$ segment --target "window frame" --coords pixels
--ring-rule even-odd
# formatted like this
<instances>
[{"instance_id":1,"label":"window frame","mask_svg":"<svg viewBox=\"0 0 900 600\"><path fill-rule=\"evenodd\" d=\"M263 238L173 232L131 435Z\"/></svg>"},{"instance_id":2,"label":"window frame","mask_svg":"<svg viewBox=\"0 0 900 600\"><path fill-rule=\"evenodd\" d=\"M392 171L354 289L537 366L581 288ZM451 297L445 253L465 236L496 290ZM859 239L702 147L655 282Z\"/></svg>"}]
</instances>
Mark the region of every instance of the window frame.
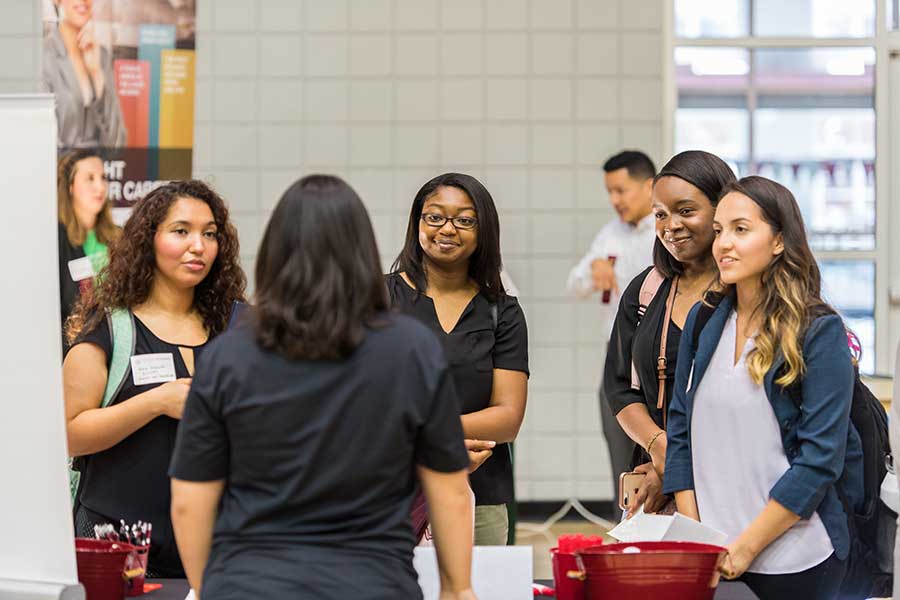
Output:
<instances>
[{"instance_id":1,"label":"window frame","mask_svg":"<svg viewBox=\"0 0 900 600\"><path fill-rule=\"evenodd\" d=\"M900 258L900 235L890 237L890 229L900 230L900 210L891 211L890 195L893 190L900 199L900 142L894 142L896 156L892 155L891 126L897 131L896 138L900 138L900 107L890 105L891 87L895 91L896 104L900 103L900 30L888 31L890 0L875 0L875 37L843 38L784 37L681 38L676 36L675 0L663 0L662 60L663 112L662 150L665 156L672 156L675 145L675 116L678 105L678 95L675 60L675 49L682 46L693 47L762 49L768 48L803 49L822 48L870 47L875 49L874 111L875 118L875 249L862 251L815 251L818 261L835 261L870 260L875 262L875 375L893 374L896 345L900 336L900 260L891 260L892 255ZM897 61L896 75L891 78L891 59ZM748 8L751 27L752 21L753 0L748 0ZM748 97L756 97L752 89ZM750 129L752 143L752 116Z\"/></svg>"}]
</instances>

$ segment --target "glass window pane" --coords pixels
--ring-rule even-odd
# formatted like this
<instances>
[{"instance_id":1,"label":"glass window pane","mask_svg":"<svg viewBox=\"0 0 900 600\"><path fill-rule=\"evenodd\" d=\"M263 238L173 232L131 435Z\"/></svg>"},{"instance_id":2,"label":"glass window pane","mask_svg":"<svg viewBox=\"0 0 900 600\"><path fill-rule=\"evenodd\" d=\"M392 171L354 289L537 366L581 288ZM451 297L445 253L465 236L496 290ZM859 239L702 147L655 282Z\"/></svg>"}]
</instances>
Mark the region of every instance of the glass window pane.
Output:
<instances>
[{"instance_id":1,"label":"glass window pane","mask_svg":"<svg viewBox=\"0 0 900 600\"><path fill-rule=\"evenodd\" d=\"M749 0L675 0L674 4L676 27L676 36L686 38L705 38L740 37L749 35Z\"/></svg>"},{"instance_id":2,"label":"glass window pane","mask_svg":"<svg viewBox=\"0 0 900 600\"><path fill-rule=\"evenodd\" d=\"M800 94L810 96L843 96L847 99L865 102L872 107L875 69L875 50L870 47L844 48L764 49L753 51L753 85L761 94Z\"/></svg>"},{"instance_id":3,"label":"glass window pane","mask_svg":"<svg viewBox=\"0 0 900 600\"><path fill-rule=\"evenodd\" d=\"M875 119L871 68L875 65L872 48L848 49L778 50L758 50L754 57L754 82L759 91L758 108L753 114L754 163L759 174L775 179L793 191L803 211L812 246L819 250L870 250L875 246Z\"/></svg>"},{"instance_id":4,"label":"glass window pane","mask_svg":"<svg viewBox=\"0 0 900 600\"><path fill-rule=\"evenodd\" d=\"M675 59L677 86L680 94L687 91L696 92L722 94L746 93L749 81L750 63L750 54L747 49L737 48L715 48L679 47L675 50Z\"/></svg>"},{"instance_id":5,"label":"glass window pane","mask_svg":"<svg viewBox=\"0 0 900 600\"><path fill-rule=\"evenodd\" d=\"M875 0L754 0L753 15L753 34L759 36L792 37L848 37L852 38L871 37L875 36Z\"/></svg>"},{"instance_id":6,"label":"glass window pane","mask_svg":"<svg viewBox=\"0 0 900 600\"><path fill-rule=\"evenodd\" d=\"M749 117L746 109L715 108L679 108L676 112L675 153L692 149L700 149L713 153L725 160L740 177L749 174Z\"/></svg>"},{"instance_id":7,"label":"glass window pane","mask_svg":"<svg viewBox=\"0 0 900 600\"><path fill-rule=\"evenodd\" d=\"M875 264L870 261L821 261L820 266L822 277L822 288L823 298L838 310L844 319L846 326L854 332L860 340L862 348L860 371L867 374L874 373L875 361Z\"/></svg>"}]
</instances>

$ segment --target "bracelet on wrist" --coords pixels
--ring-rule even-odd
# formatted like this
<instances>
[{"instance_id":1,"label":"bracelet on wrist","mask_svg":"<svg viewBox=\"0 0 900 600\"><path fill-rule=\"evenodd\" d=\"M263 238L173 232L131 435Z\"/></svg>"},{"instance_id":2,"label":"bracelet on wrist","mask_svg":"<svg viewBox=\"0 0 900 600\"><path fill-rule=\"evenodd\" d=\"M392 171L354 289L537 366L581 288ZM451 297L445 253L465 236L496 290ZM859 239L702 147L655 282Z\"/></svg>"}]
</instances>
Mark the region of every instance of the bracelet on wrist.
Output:
<instances>
[{"instance_id":1,"label":"bracelet on wrist","mask_svg":"<svg viewBox=\"0 0 900 600\"><path fill-rule=\"evenodd\" d=\"M653 445L656 441L661 435L665 434L665 430L660 430L652 436L646 447L646 451L649 455Z\"/></svg>"}]
</instances>

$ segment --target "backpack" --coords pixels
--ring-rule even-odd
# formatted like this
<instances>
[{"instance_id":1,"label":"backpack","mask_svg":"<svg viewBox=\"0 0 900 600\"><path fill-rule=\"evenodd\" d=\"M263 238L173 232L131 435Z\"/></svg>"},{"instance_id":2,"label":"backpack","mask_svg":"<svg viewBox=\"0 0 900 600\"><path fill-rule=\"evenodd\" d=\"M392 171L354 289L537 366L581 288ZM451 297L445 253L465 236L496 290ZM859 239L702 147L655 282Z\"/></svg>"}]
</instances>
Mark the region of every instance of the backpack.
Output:
<instances>
[{"instance_id":1,"label":"backpack","mask_svg":"<svg viewBox=\"0 0 900 600\"><path fill-rule=\"evenodd\" d=\"M128 309L114 309L107 313L106 318L110 333L112 345L112 352L106 385L100 408L104 408L110 405L121 389L131 369L130 358L134 354L135 344L135 327L133 316ZM75 508L80 485L81 473L84 469L86 456L69 457L69 479L71 502Z\"/></svg>"},{"instance_id":2,"label":"backpack","mask_svg":"<svg viewBox=\"0 0 900 600\"><path fill-rule=\"evenodd\" d=\"M863 451L864 501L860 510L852 508L838 480L835 488L848 519L851 544L847 567L839 597L844 599L891 596L893 583L893 555L898 515L881 500L881 485L888 472L894 470L890 445L887 414L881 403L861 380L858 365L854 367L855 376L850 414L850 421L859 434ZM697 347L701 332L715 310L712 306L701 304L692 333L693 346ZM796 381L785 390L799 409L802 402L801 383ZM848 331L848 344L855 355L859 349L857 337Z\"/></svg>"}]
</instances>

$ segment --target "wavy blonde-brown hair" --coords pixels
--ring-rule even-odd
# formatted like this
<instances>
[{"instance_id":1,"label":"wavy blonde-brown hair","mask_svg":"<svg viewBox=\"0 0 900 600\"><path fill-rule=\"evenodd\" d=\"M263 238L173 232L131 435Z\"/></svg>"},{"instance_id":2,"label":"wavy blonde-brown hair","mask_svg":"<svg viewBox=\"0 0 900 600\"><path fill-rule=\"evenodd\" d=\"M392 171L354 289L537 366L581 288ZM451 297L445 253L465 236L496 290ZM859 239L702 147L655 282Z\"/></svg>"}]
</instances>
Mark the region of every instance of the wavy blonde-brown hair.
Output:
<instances>
[{"instance_id":1,"label":"wavy blonde-brown hair","mask_svg":"<svg viewBox=\"0 0 900 600\"><path fill-rule=\"evenodd\" d=\"M78 149L64 154L59 158L57 176L58 220L65 227L68 240L74 246L80 246L84 244L88 232L77 219L74 211L71 190L77 170L78 162L90 158L96 158L102 161L102 157L97 151L90 149ZM99 241L108 245L120 236L121 230L114 224L109 204L107 200L97 217L94 230Z\"/></svg>"},{"instance_id":2,"label":"wavy blonde-brown hair","mask_svg":"<svg viewBox=\"0 0 900 600\"><path fill-rule=\"evenodd\" d=\"M721 198L730 193L739 193L751 199L760 209L764 221L770 225L775 235L782 235L784 251L776 256L761 275L761 298L753 316L759 314L764 316L755 341L755 348L748 354L747 367L752 379L760 385L780 353L784 356L786 367L775 382L783 388L802 378L805 372L805 363L802 351L805 331L816 317L836 312L821 297L821 277L819 267L809 246L800 209L792 193L782 185L760 176L750 176L726 185L721 194Z\"/></svg>"}]
</instances>

